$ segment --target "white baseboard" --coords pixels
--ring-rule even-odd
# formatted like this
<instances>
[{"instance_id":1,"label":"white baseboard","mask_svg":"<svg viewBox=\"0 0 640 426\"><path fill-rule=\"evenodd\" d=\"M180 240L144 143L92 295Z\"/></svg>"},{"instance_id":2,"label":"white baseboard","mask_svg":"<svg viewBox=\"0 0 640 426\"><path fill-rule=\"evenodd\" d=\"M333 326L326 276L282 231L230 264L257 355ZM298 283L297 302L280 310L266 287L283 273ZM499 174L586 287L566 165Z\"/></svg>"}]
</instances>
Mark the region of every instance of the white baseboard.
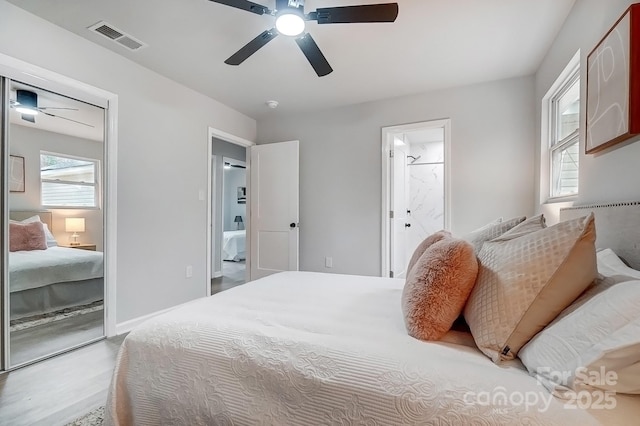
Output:
<instances>
[{"instance_id":1,"label":"white baseboard","mask_svg":"<svg viewBox=\"0 0 640 426\"><path fill-rule=\"evenodd\" d=\"M217 278L222 277L222 271L215 271L213 274L212 278Z\"/></svg>"},{"instance_id":2,"label":"white baseboard","mask_svg":"<svg viewBox=\"0 0 640 426\"><path fill-rule=\"evenodd\" d=\"M130 332L134 328L146 321L156 316L167 312L174 309L180 305L158 311L145 315L120 323L116 325L116 335L121 335Z\"/></svg>"}]
</instances>

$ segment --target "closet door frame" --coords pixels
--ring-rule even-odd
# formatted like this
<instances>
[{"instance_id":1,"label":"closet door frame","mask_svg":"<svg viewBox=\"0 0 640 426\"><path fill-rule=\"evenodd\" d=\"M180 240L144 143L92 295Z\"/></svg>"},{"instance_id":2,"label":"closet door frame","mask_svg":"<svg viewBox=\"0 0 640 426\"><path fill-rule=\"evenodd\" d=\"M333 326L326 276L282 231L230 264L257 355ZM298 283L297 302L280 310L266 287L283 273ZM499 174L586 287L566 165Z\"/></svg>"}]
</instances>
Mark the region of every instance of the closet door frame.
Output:
<instances>
[{"instance_id":1,"label":"closet door frame","mask_svg":"<svg viewBox=\"0 0 640 426\"><path fill-rule=\"evenodd\" d=\"M2 180L0 199L0 211L1 215L0 234L3 250L0 265L1 276L0 307L1 316L0 321L0 372L10 370L9 361L9 319L8 254L4 248L8 247L8 181L7 177L9 149L8 133L9 123L9 92L11 80L15 80L86 102L105 109L105 123L102 196L104 212L103 224L105 261L104 266L104 333L107 338L116 336L116 290L115 285L117 273L117 216L117 193L118 95L23 61L0 53L0 92L2 96L0 110L0 168Z\"/></svg>"}]
</instances>

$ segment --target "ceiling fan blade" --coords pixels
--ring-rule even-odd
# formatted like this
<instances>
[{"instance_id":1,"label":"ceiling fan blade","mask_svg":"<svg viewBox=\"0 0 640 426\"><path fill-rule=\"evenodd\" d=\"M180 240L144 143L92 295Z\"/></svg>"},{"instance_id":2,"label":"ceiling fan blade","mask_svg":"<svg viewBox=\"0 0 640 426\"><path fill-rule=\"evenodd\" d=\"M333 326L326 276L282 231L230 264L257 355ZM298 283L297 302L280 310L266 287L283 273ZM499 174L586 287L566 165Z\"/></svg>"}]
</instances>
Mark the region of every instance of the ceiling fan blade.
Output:
<instances>
[{"instance_id":1,"label":"ceiling fan blade","mask_svg":"<svg viewBox=\"0 0 640 426\"><path fill-rule=\"evenodd\" d=\"M396 20L398 13L398 3L383 4L352 6L323 8L319 8L308 15L308 19L313 20L317 20L318 24L351 23L393 22Z\"/></svg>"},{"instance_id":2,"label":"ceiling fan blade","mask_svg":"<svg viewBox=\"0 0 640 426\"><path fill-rule=\"evenodd\" d=\"M245 0L210 0L210 1L243 10L251 12L259 15L268 14L270 13L270 10L265 6Z\"/></svg>"},{"instance_id":3,"label":"ceiling fan blade","mask_svg":"<svg viewBox=\"0 0 640 426\"><path fill-rule=\"evenodd\" d=\"M333 71L333 70L310 34L306 33L303 36L296 38L296 42L316 72L319 77L325 76Z\"/></svg>"},{"instance_id":4,"label":"ceiling fan blade","mask_svg":"<svg viewBox=\"0 0 640 426\"><path fill-rule=\"evenodd\" d=\"M41 111L45 115L53 117L58 118L72 122L83 125L85 126L94 128L95 126L92 125L64 117L52 114L47 112Z\"/></svg>"},{"instance_id":5,"label":"ceiling fan blade","mask_svg":"<svg viewBox=\"0 0 640 426\"><path fill-rule=\"evenodd\" d=\"M21 118L26 121L33 123L35 123L35 117L34 115L22 114L21 113Z\"/></svg>"},{"instance_id":6,"label":"ceiling fan blade","mask_svg":"<svg viewBox=\"0 0 640 426\"><path fill-rule=\"evenodd\" d=\"M277 31L273 28L265 31L248 43L225 61L226 64L233 65L239 65L278 35Z\"/></svg>"}]
</instances>

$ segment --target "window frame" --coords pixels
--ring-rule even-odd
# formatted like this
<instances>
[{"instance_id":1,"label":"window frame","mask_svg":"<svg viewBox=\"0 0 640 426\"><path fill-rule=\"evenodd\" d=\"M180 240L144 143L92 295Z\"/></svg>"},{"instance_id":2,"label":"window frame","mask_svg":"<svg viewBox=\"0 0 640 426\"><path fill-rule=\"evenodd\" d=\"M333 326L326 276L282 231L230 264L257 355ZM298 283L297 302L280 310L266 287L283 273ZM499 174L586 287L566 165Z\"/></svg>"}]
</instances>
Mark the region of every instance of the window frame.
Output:
<instances>
[{"instance_id":1,"label":"window frame","mask_svg":"<svg viewBox=\"0 0 640 426\"><path fill-rule=\"evenodd\" d=\"M46 155L68 159L84 161L93 163L94 169L94 182L88 182L66 181L58 179L47 179L42 177L42 169L39 170L40 177L39 181L40 185L40 203L43 208L52 209L101 210L100 171L100 160L97 159L49 151L40 150L39 157L40 161L42 155ZM95 202L93 206L74 206L54 205L44 204L43 199L42 182L79 186L93 187L94 193L94 198Z\"/></svg>"},{"instance_id":2,"label":"window frame","mask_svg":"<svg viewBox=\"0 0 640 426\"><path fill-rule=\"evenodd\" d=\"M571 88L578 81L580 93L583 94L581 89L582 83L580 73L580 64L578 63L561 82L558 87L548 99L549 117L548 116L549 129L548 142L549 184L549 194L548 201L558 201L575 198L579 195L579 184L576 192L568 194L555 195L554 170L554 154L566 150L571 146L576 143L578 144L578 157L580 154L580 130L582 126L582 115L580 110L578 118L578 128L564 138L559 140L559 125L558 121L559 116L558 105L561 99ZM579 172L580 162L578 162L578 176Z\"/></svg>"}]
</instances>

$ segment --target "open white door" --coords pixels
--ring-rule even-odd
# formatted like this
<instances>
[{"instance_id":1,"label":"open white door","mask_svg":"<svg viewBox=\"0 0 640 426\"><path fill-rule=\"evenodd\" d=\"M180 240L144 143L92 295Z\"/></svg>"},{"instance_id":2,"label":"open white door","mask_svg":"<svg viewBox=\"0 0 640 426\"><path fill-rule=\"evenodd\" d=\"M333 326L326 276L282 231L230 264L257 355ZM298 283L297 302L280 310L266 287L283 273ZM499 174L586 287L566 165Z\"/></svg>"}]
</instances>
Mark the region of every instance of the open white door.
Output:
<instances>
[{"instance_id":1,"label":"open white door","mask_svg":"<svg viewBox=\"0 0 640 426\"><path fill-rule=\"evenodd\" d=\"M251 164L250 168L251 192L251 281L271 274L283 271L298 270L299 226L299 145L298 141L285 142L251 146Z\"/></svg>"},{"instance_id":2,"label":"open white door","mask_svg":"<svg viewBox=\"0 0 640 426\"><path fill-rule=\"evenodd\" d=\"M392 276L398 278L402 278L406 277L406 269L409 260L407 254L407 242L408 236L407 227L410 226L408 214L410 177L407 165L407 154L402 147L395 147L390 158L391 171L393 178L391 188L391 201L393 216L391 219L390 235L391 247L391 257L390 261Z\"/></svg>"}]
</instances>

